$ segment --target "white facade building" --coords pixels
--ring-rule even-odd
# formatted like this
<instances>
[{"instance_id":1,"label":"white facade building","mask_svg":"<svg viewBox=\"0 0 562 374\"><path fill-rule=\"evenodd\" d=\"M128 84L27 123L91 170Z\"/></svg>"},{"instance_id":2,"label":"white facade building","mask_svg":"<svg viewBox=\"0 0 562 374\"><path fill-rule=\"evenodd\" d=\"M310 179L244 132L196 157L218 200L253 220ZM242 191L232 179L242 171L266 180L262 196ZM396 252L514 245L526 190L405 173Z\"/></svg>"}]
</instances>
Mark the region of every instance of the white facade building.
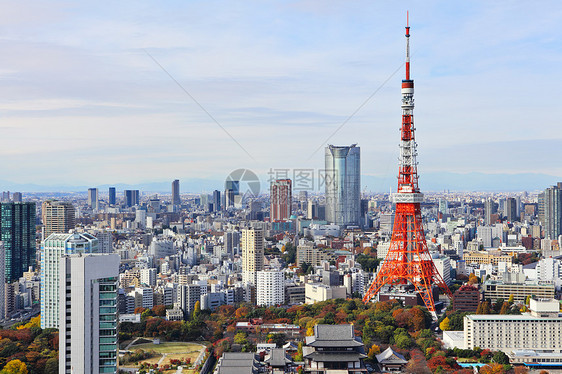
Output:
<instances>
[{"instance_id":1,"label":"white facade building","mask_svg":"<svg viewBox=\"0 0 562 374\"><path fill-rule=\"evenodd\" d=\"M41 328L59 328L59 265L60 259L64 254L81 253L98 253L98 239L89 233L75 233L71 234L53 233L42 242L41 249Z\"/></svg>"},{"instance_id":2,"label":"white facade building","mask_svg":"<svg viewBox=\"0 0 562 374\"><path fill-rule=\"evenodd\" d=\"M150 248L150 254L154 256L154 258L162 258L176 254L176 249L174 248L174 244L173 240L169 239L158 238L154 238L151 243Z\"/></svg>"},{"instance_id":3,"label":"white facade building","mask_svg":"<svg viewBox=\"0 0 562 374\"><path fill-rule=\"evenodd\" d=\"M442 277L444 281L447 285L451 285L451 265L450 258L446 256L444 256L436 255L432 254L432 259L439 273Z\"/></svg>"},{"instance_id":4,"label":"white facade building","mask_svg":"<svg viewBox=\"0 0 562 374\"><path fill-rule=\"evenodd\" d=\"M464 317L464 336L466 349L473 349L477 347L484 347L493 351L502 351L508 355L517 350L532 350L539 352L562 354L562 316L559 312L560 305L559 301L552 299L531 299L530 304L531 312L520 315L468 315Z\"/></svg>"},{"instance_id":5,"label":"white facade building","mask_svg":"<svg viewBox=\"0 0 562 374\"><path fill-rule=\"evenodd\" d=\"M149 268L147 269L141 269L140 272L140 283L148 286L153 287L156 285L156 269L154 268Z\"/></svg>"},{"instance_id":6,"label":"white facade building","mask_svg":"<svg viewBox=\"0 0 562 374\"><path fill-rule=\"evenodd\" d=\"M560 260L552 258L543 258L537 263L536 268L536 280L540 282L554 284L557 290L560 290L562 282L562 263Z\"/></svg>"},{"instance_id":7,"label":"white facade building","mask_svg":"<svg viewBox=\"0 0 562 374\"><path fill-rule=\"evenodd\" d=\"M88 255L72 254L60 258L59 271L60 296L61 295L59 322L59 373L118 373L118 356L117 333L118 320L117 313L117 294L120 257L116 254L92 254Z\"/></svg>"},{"instance_id":8,"label":"white facade building","mask_svg":"<svg viewBox=\"0 0 562 374\"><path fill-rule=\"evenodd\" d=\"M257 271L256 298L257 306L266 306L279 305L285 303L284 284L284 273L277 271Z\"/></svg>"}]
</instances>

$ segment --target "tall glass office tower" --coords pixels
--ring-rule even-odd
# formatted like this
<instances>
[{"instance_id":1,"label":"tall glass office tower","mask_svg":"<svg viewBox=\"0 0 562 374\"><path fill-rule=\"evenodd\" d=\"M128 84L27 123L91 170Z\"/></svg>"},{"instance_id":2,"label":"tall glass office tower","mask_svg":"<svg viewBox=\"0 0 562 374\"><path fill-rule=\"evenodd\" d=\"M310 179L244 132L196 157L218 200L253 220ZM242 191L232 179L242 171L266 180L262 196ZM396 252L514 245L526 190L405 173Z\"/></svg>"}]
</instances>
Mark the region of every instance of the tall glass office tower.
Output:
<instances>
[{"instance_id":1,"label":"tall glass office tower","mask_svg":"<svg viewBox=\"0 0 562 374\"><path fill-rule=\"evenodd\" d=\"M24 271L28 271L29 266L35 266L36 252L36 241L35 243L36 231L35 227L36 221L36 206L34 202L28 202L18 203L10 202L8 203L0 203L0 240L4 242L5 256L5 265L4 269L6 282L10 283L15 281L22 277Z\"/></svg>"},{"instance_id":2,"label":"tall glass office tower","mask_svg":"<svg viewBox=\"0 0 562 374\"><path fill-rule=\"evenodd\" d=\"M360 148L354 144L350 146L338 146L328 145L325 150L325 173L324 178L326 198L326 219L328 222L342 226L356 226L360 225Z\"/></svg>"},{"instance_id":3,"label":"tall glass office tower","mask_svg":"<svg viewBox=\"0 0 562 374\"><path fill-rule=\"evenodd\" d=\"M545 232L545 237L553 240L558 239L558 236L562 234L562 181L556 185L548 188L538 196L539 220Z\"/></svg>"}]
</instances>

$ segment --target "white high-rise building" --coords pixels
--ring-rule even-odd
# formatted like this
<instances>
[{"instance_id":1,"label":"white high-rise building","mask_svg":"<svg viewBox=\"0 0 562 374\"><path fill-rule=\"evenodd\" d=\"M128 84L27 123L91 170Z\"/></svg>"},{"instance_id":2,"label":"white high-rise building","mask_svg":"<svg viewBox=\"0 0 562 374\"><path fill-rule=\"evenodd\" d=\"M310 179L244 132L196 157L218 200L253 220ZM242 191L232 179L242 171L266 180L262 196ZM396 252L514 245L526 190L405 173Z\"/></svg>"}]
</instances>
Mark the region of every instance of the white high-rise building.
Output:
<instances>
[{"instance_id":1,"label":"white high-rise building","mask_svg":"<svg viewBox=\"0 0 562 374\"><path fill-rule=\"evenodd\" d=\"M451 272L452 268L451 267L450 258L446 256L442 256L438 254L432 254L432 259L439 273L442 277L444 281L447 285L451 285Z\"/></svg>"},{"instance_id":2,"label":"white high-rise building","mask_svg":"<svg viewBox=\"0 0 562 374\"><path fill-rule=\"evenodd\" d=\"M284 273L279 271L257 271L256 298L257 306L269 306L283 304L285 301Z\"/></svg>"},{"instance_id":3,"label":"white high-rise building","mask_svg":"<svg viewBox=\"0 0 562 374\"><path fill-rule=\"evenodd\" d=\"M119 265L120 259L117 254L74 254L62 256L59 265L60 295L59 336L59 373L69 374L74 373L118 373L118 356L117 333L118 322L117 311L117 300Z\"/></svg>"},{"instance_id":4,"label":"white high-rise building","mask_svg":"<svg viewBox=\"0 0 562 374\"><path fill-rule=\"evenodd\" d=\"M140 272L140 283L148 286L153 287L156 285L156 269L154 268L149 268L147 269L141 269Z\"/></svg>"},{"instance_id":5,"label":"white high-rise building","mask_svg":"<svg viewBox=\"0 0 562 374\"><path fill-rule=\"evenodd\" d=\"M544 258L539 261L536 266L536 279L540 282L546 283L550 283L555 285L557 289L560 289L562 285L562 261L550 257L548 258Z\"/></svg>"},{"instance_id":6,"label":"white high-rise building","mask_svg":"<svg viewBox=\"0 0 562 374\"><path fill-rule=\"evenodd\" d=\"M143 209L137 209L135 213L135 222L137 222L138 223L140 228L144 228L146 227L146 223L147 211Z\"/></svg>"},{"instance_id":7,"label":"white high-rise building","mask_svg":"<svg viewBox=\"0 0 562 374\"><path fill-rule=\"evenodd\" d=\"M66 254L79 253L98 253L98 239L89 233L75 233L69 234L57 233L53 233L42 242L41 249L41 328L59 328L59 261L62 256Z\"/></svg>"}]
</instances>

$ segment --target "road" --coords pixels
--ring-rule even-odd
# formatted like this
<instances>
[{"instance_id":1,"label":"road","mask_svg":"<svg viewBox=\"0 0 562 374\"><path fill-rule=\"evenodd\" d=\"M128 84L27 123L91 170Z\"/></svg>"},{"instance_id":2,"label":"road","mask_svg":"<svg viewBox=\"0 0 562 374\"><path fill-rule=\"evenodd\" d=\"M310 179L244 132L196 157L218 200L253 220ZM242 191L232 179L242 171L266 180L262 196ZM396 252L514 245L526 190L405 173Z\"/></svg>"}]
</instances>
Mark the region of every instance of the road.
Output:
<instances>
[{"instance_id":1,"label":"road","mask_svg":"<svg viewBox=\"0 0 562 374\"><path fill-rule=\"evenodd\" d=\"M4 329L7 329L14 325L23 321L26 321L39 314L40 312L40 307L39 305L35 305L32 310L26 313L25 313L20 317L12 321L13 320L8 320L1 323Z\"/></svg>"}]
</instances>

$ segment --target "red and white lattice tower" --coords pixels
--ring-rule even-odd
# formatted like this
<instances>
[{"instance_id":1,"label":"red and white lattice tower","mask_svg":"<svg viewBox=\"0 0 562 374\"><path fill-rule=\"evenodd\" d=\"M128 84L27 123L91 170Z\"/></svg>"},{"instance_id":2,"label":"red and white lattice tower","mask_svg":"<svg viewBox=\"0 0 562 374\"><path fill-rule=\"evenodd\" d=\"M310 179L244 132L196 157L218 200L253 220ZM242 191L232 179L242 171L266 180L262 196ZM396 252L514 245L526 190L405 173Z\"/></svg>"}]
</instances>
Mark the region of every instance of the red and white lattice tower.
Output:
<instances>
[{"instance_id":1,"label":"red and white lattice tower","mask_svg":"<svg viewBox=\"0 0 562 374\"><path fill-rule=\"evenodd\" d=\"M443 292L452 298L451 292L438 271L429 253L423 229L420 204L423 200L423 195L418 188L417 157L413 117L414 99L414 82L410 78L409 25L407 22L406 31L406 76L402 83L402 120L398 184L397 193L391 195L396 207L394 223L390 246L386 257L374 280L364 297L362 301L367 302L377 295L384 285L392 286L397 285L412 284L420 295L429 311L435 316L435 307L432 289L433 285L439 286Z\"/></svg>"}]
</instances>

